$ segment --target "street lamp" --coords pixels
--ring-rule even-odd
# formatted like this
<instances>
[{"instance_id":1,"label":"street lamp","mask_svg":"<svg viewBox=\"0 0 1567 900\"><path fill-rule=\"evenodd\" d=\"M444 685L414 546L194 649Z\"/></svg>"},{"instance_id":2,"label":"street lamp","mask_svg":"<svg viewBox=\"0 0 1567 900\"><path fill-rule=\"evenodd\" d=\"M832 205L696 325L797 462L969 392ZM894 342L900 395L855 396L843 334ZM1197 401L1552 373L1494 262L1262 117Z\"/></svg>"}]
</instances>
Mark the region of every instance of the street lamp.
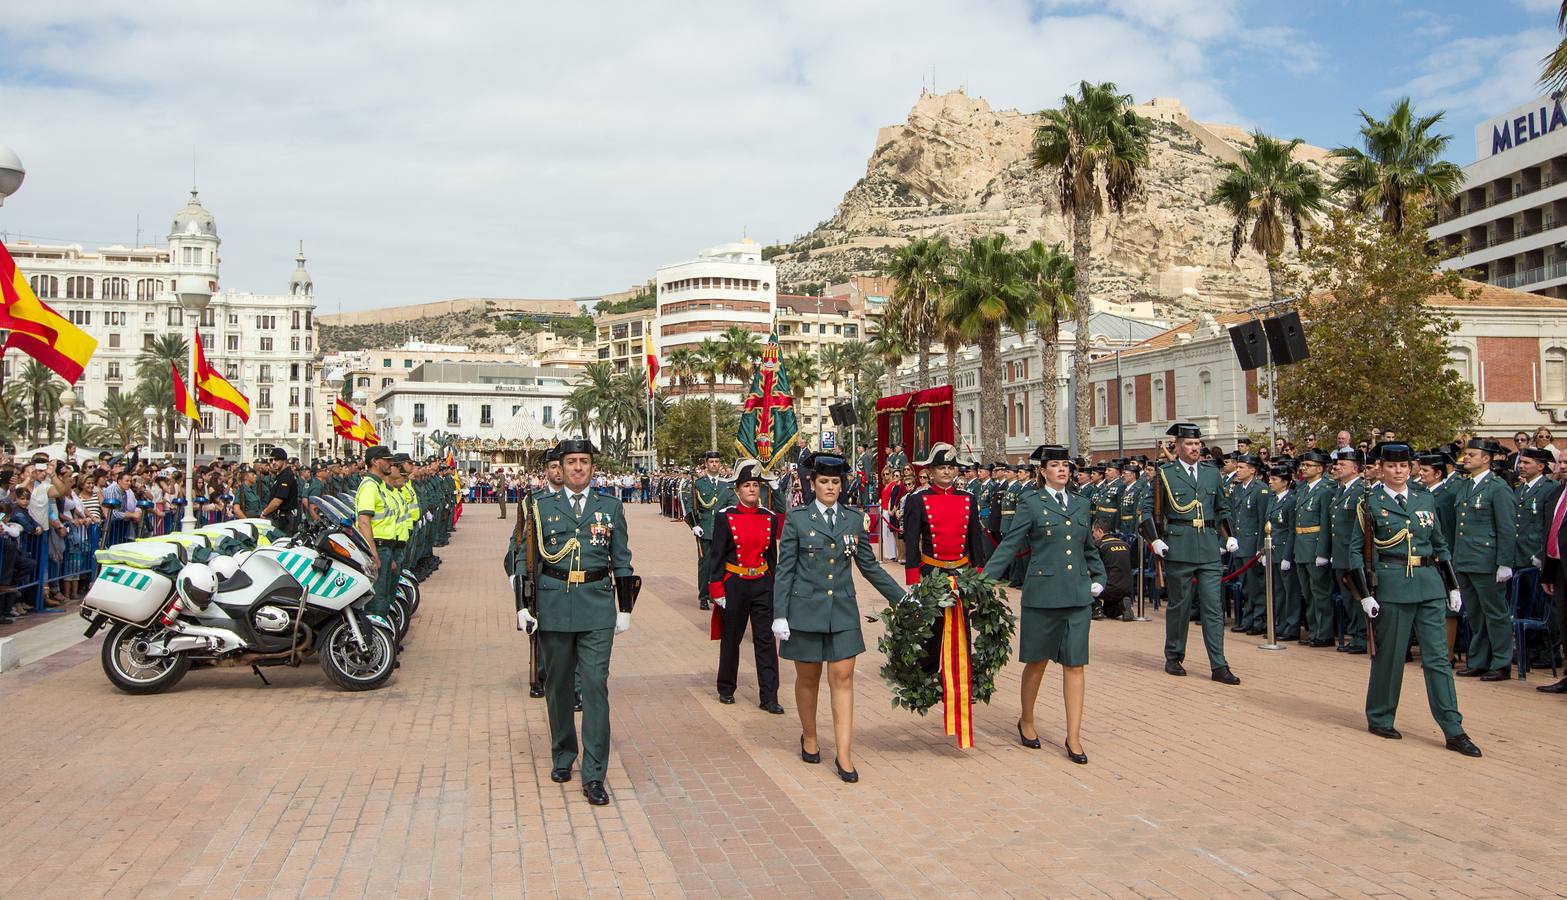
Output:
<instances>
[{"instance_id":1,"label":"street lamp","mask_svg":"<svg viewBox=\"0 0 1567 900\"><path fill-rule=\"evenodd\" d=\"M180 307L184 310L184 314L190 321L189 366L190 379L194 384L196 377L196 333L201 314L209 305L212 293L210 283L204 275L181 275L176 280L176 293ZM196 430L193 423L189 428L187 438L186 485L195 485L194 468ZM181 529L187 531L194 530L196 523L194 504L186 504Z\"/></svg>"},{"instance_id":2,"label":"street lamp","mask_svg":"<svg viewBox=\"0 0 1567 900\"><path fill-rule=\"evenodd\" d=\"M391 427L392 425L391 435L394 439L392 442L393 450L397 447L395 437L404 423L404 418L400 415L395 415L391 420Z\"/></svg>"},{"instance_id":3,"label":"street lamp","mask_svg":"<svg viewBox=\"0 0 1567 900\"><path fill-rule=\"evenodd\" d=\"M67 387L59 398L59 403L63 412L64 426L64 432L62 436L63 443L69 443L70 410L78 403L78 396L71 387Z\"/></svg>"},{"instance_id":4,"label":"street lamp","mask_svg":"<svg viewBox=\"0 0 1567 900\"><path fill-rule=\"evenodd\" d=\"M16 153L6 145L0 144L0 207L5 199L16 192L20 187L25 178L25 168Z\"/></svg>"},{"instance_id":5,"label":"street lamp","mask_svg":"<svg viewBox=\"0 0 1567 900\"><path fill-rule=\"evenodd\" d=\"M153 443L153 421L158 411L153 406L149 405L142 410L146 423L146 438L149 458L153 454L154 450Z\"/></svg>"}]
</instances>

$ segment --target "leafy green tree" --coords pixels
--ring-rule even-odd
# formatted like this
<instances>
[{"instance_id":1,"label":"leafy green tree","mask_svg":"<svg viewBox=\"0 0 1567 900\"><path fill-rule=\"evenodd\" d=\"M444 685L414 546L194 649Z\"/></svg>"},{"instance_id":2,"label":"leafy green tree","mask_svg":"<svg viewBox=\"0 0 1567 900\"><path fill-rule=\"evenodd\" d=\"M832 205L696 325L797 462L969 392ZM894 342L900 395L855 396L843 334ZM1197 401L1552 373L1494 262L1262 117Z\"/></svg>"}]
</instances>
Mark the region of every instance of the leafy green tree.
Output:
<instances>
[{"instance_id":1,"label":"leafy green tree","mask_svg":"<svg viewBox=\"0 0 1567 900\"><path fill-rule=\"evenodd\" d=\"M697 455L709 448L708 423L710 404L693 398L678 401L672 404L662 413L655 436L655 445L659 459L667 463L688 465ZM730 434L738 432L739 416L737 406L724 400L716 404L718 425Z\"/></svg>"},{"instance_id":2,"label":"leafy green tree","mask_svg":"<svg viewBox=\"0 0 1567 900\"><path fill-rule=\"evenodd\" d=\"M134 395L122 393L106 397L102 407L91 414L98 422L98 427L106 437L102 444L115 447L123 447L139 443L139 439L143 437L146 423L141 406ZM148 453L153 452L149 446Z\"/></svg>"},{"instance_id":3,"label":"leafy green tree","mask_svg":"<svg viewBox=\"0 0 1567 900\"><path fill-rule=\"evenodd\" d=\"M1063 213L1071 219L1076 294L1072 303L1076 326L1074 356L1075 388L1074 404L1080 455L1090 451L1092 418L1089 375L1092 255L1091 220L1107 210L1118 216L1142 190L1142 175L1148 164L1149 123L1131 109L1132 96L1121 93L1114 83L1105 82L1095 85L1083 80L1076 95L1064 95L1061 107L1041 112L1043 122L1036 131L1033 144L1033 166L1056 173L1056 194Z\"/></svg>"},{"instance_id":4,"label":"leafy green tree","mask_svg":"<svg viewBox=\"0 0 1567 900\"><path fill-rule=\"evenodd\" d=\"M806 350L799 350L783 358L782 362L788 378L791 396L797 416L801 415L805 392L818 385L821 380L821 367L816 355Z\"/></svg>"},{"instance_id":5,"label":"leafy green tree","mask_svg":"<svg viewBox=\"0 0 1567 900\"><path fill-rule=\"evenodd\" d=\"M898 394L897 369L909 351L909 344L906 340L900 323L884 315L877 329L871 336L869 348L878 358L887 384L882 396L891 396Z\"/></svg>"},{"instance_id":6,"label":"leafy green tree","mask_svg":"<svg viewBox=\"0 0 1567 900\"><path fill-rule=\"evenodd\" d=\"M1298 306L1311 354L1309 362L1278 368L1278 416L1293 433L1331 433L1342 428L1359 435L1385 423L1397 423L1399 434L1417 447L1444 442L1477 421L1479 414L1473 387L1449 366L1447 337L1457 328L1454 318L1429 300L1443 296L1463 298L1469 294L1457 272L1440 272L1437 255L1425 240L1426 211L1414 210L1404 228L1335 210L1322 227L1314 227L1301 261L1307 273Z\"/></svg>"},{"instance_id":7,"label":"leafy green tree","mask_svg":"<svg viewBox=\"0 0 1567 900\"><path fill-rule=\"evenodd\" d=\"M1453 199L1464 181L1460 166L1441 158L1453 136L1433 132L1446 114L1442 112L1427 116L1416 116L1408 96L1396 102L1385 120L1379 120L1360 110L1362 148L1340 147L1330 152L1337 161L1333 190L1345 196L1355 212L1376 212L1396 230L1402 230L1412 210Z\"/></svg>"},{"instance_id":8,"label":"leafy green tree","mask_svg":"<svg viewBox=\"0 0 1567 900\"><path fill-rule=\"evenodd\" d=\"M158 410L156 417L158 430L165 436L165 449L176 447L179 416L174 409L174 393L171 376L171 364L179 365L189 388L191 380L188 371L190 345L179 333L169 333L156 336L152 343L141 351L136 360L138 375L138 392L146 387L145 402Z\"/></svg>"},{"instance_id":9,"label":"leafy green tree","mask_svg":"<svg viewBox=\"0 0 1567 900\"><path fill-rule=\"evenodd\" d=\"M977 343L980 351L980 380L988 388L981 391L981 431L987 457L1005 454L1005 430L1002 392L997 388L1002 382L999 346L1001 330L1006 326L1020 333L1025 327L1031 309L1016 255L1008 250L1004 234L971 238L968 248L959 254L954 271L944 291L944 316L964 338Z\"/></svg>"},{"instance_id":10,"label":"leafy green tree","mask_svg":"<svg viewBox=\"0 0 1567 900\"><path fill-rule=\"evenodd\" d=\"M695 352L698 363L697 374L707 383L709 390L710 450L717 450L718 419L717 396L717 385L725 370L726 358L723 347L716 341L707 337L698 346Z\"/></svg>"},{"instance_id":11,"label":"leafy green tree","mask_svg":"<svg viewBox=\"0 0 1567 900\"><path fill-rule=\"evenodd\" d=\"M1320 178L1309 166L1293 159L1293 150L1303 142L1297 138L1286 142L1270 137L1259 130L1253 133L1253 145L1241 151L1240 163L1227 162L1221 165L1222 178L1210 197L1210 202L1224 207L1234 219L1231 237L1232 262L1245 245L1264 256L1268 268L1271 299L1278 300L1277 271L1280 257L1286 247L1286 224L1298 252L1304 248L1304 227L1313 215L1324 210L1324 187Z\"/></svg>"},{"instance_id":12,"label":"leafy green tree","mask_svg":"<svg viewBox=\"0 0 1567 900\"><path fill-rule=\"evenodd\" d=\"M941 293L948 276L953 251L945 238L918 238L894 251L888 272L895 283L891 299L884 313L884 319L896 319L916 354L917 390L930 387L929 367L930 345L941 337Z\"/></svg>"},{"instance_id":13,"label":"leafy green tree","mask_svg":"<svg viewBox=\"0 0 1567 900\"><path fill-rule=\"evenodd\" d=\"M1567 0L1563 1L1559 7L1556 19L1556 29L1564 34L1564 38L1558 43L1555 49L1542 60L1542 73L1539 80L1540 85L1553 93L1567 88Z\"/></svg>"},{"instance_id":14,"label":"leafy green tree","mask_svg":"<svg viewBox=\"0 0 1567 900\"><path fill-rule=\"evenodd\" d=\"M1056 443L1057 437L1058 395L1057 391L1059 331L1061 321L1072 312L1076 290L1074 262L1058 243L1050 246L1037 239L1016 253L1029 309L1029 316L1039 337L1041 357L1041 409L1046 443Z\"/></svg>"},{"instance_id":15,"label":"leafy green tree","mask_svg":"<svg viewBox=\"0 0 1567 900\"><path fill-rule=\"evenodd\" d=\"M40 438L45 433L53 440L56 424L55 420L66 385L52 370L35 360L29 360L6 381L5 390L7 404L15 421L11 423L14 431L34 444L41 443Z\"/></svg>"}]
</instances>

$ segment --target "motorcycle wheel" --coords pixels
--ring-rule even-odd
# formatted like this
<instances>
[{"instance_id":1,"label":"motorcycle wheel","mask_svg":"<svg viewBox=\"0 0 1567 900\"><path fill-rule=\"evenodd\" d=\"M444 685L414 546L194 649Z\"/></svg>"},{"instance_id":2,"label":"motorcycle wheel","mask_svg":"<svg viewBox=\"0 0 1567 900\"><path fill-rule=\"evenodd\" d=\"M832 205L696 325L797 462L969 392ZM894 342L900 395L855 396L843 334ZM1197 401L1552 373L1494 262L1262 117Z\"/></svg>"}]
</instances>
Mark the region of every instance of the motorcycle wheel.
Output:
<instances>
[{"instance_id":1,"label":"motorcycle wheel","mask_svg":"<svg viewBox=\"0 0 1567 900\"><path fill-rule=\"evenodd\" d=\"M403 597L399 596L393 598L389 610L389 615L399 642L405 638L409 630L410 620L407 604Z\"/></svg>"},{"instance_id":2,"label":"motorcycle wheel","mask_svg":"<svg viewBox=\"0 0 1567 900\"><path fill-rule=\"evenodd\" d=\"M406 601L410 616L417 614L420 603L420 590L417 581L400 582L400 593Z\"/></svg>"},{"instance_id":3,"label":"motorcycle wheel","mask_svg":"<svg viewBox=\"0 0 1567 900\"><path fill-rule=\"evenodd\" d=\"M320 639L318 654L322 668L330 680L345 691L361 691L379 688L389 679L395 667L396 645L393 636L387 630L366 624L363 628L368 645L363 651L355 644L353 632L346 619L340 618L323 633Z\"/></svg>"},{"instance_id":4,"label":"motorcycle wheel","mask_svg":"<svg viewBox=\"0 0 1567 900\"><path fill-rule=\"evenodd\" d=\"M107 634L101 647L101 660L106 676L117 689L133 695L145 695L165 691L179 682L189 670L191 661L188 655L181 653L166 657L147 657L135 652L134 644L150 635L140 627L117 622Z\"/></svg>"}]
</instances>

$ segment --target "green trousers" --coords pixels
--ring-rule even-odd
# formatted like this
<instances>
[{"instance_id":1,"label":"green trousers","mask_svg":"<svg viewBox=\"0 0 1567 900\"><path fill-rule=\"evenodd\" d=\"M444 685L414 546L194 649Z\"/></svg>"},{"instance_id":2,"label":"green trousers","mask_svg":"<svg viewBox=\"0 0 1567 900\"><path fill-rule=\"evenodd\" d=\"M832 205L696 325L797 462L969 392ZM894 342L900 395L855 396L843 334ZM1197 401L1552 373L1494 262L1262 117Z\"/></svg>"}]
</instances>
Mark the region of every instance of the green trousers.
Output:
<instances>
[{"instance_id":1,"label":"green trousers","mask_svg":"<svg viewBox=\"0 0 1567 900\"><path fill-rule=\"evenodd\" d=\"M1317 567L1312 559L1303 559L1296 562L1294 569L1297 574L1308 637L1311 641L1324 641L1333 639L1332 577L1328 566Z\"/></svg>"},{"instance_id":2,"label":"green trousers","mask_svg":"<svg viewBox=\"0 0 1567 900\"><path fill-rule=\"evenodd\" d=\"M373 596L366 606L366 613L387 616L389 612L397 582L397 553L393 548L381 546L376 548L379 568L375 579Z\"/></svg>"},{"instance_id":3,"label":"green trousers","mask_svg":"<svg viewBox=\"0 0 1567 900\"><path fill-rule=\"evenodd\" d=\"M1506 585L1496 582L1494 573L1474 573L1458 572L1457 578L1463 601L1463 612L1470 624L1472 636L1467 652L1467 662L1470 667L1480 669L1509 669L1513 661L1513 631L1511 617L1506 598Z\"/></svg>"},{"instance_id":4,"label":"green trousers","mask_svg":"<svg viewBox=\"0 0 1567 900\"><path fill-rule=\"evenodd\" d=\"M1366 619L1363 608L1353 597L1346 587L1340 591L1346 613L1346 636L1345 647L1350 650L1363 650L1367 648L1367 638ZM1342 586L1345 578L1354 570L1346 569L1334 569L1334 577L1338 584Z\"/></svg>"},{"instance_id":5,"label":"green trousers","mask_svg":"<svg viewBox=\"0 0 1567 900\"><path fill-rule=\"evenodd\" d=\"M1302 614L1299 581L1295 574L1295 565L1292 561L1290 571L1283 571L1276 563L1274 569L1274 618L1276 635L1287 634L1298 636L1302 621Z\"/></svg>"},{"instance_id":6,"label":"green trousers","mask_svg":"<svg viewBox=\"0 0 1567 900\"><path fill-rule=\"evenodd\" d=\"M1260 558L1241 578L1243 603L1241 613L1236 622L1237 627L1243 627L1249 630L1265 628L1266 622L1266 565Z\"/></svg>"},{"instance_id":7,"label":"green trousers","mask_svg":"<svg viewBox=\"0 0 1567 900\"><path fill-rule=\"evenodd\" d=\"M610 739L610 727L607 683L613 636L613 627L590 631L576 632L537 631L551 737L552 767L570 769L579 756L579 745L574 713L575 698L574 681L582 697L581 775L584 783L605 780Z\"/></svg>"},{"instance_id":8,"label":"green trousers","mask_svg":"<svg viewBox=\"0 0 1567 900\"><path fill-rule=\"evenodd\" d=\"M700 546L697 564L698 593L699 603L710 603L710 589L709 585L710 573L711 541L709 537L699 539Z\"/></svg>"},{"instance_id":9,"label":"green trousers","mask_svg":"<svg viewBox=\"0 0 1567 900\"><path fill-rule=\"evenodd\" d=\"M1223 651L1224 612L1221 600L1220 582L1222 567L1218 558L1208 562L1196 563L1168 561L1164 565L1165 581L1168 598L1165 621L1166 627L1165 655L1167 660L1183 661L1185 657L1191 607L1195 597L1199 610L1203 639L1211 667L1216 669L1228 666Z\"/></svg>"},{"instance_id":10,"label":"green trousers","mask_svg":"<svg viewBox=\"0 0 1567 900\"><path fill-rule=\"evenodd\" d=\"M1412 633L1418 638L1421 662L1431 714L1447 738L1463 733L1462 717L1458 711L1453 673L1446 654L1445 603L1441 597L1412 604L1382 604L1379 615L1374 621L1376 645L1366 699L1366 712L1368 725L1393 728L1400 697L1406 654L1410 646Z\"/></svg>"}]
</instances>

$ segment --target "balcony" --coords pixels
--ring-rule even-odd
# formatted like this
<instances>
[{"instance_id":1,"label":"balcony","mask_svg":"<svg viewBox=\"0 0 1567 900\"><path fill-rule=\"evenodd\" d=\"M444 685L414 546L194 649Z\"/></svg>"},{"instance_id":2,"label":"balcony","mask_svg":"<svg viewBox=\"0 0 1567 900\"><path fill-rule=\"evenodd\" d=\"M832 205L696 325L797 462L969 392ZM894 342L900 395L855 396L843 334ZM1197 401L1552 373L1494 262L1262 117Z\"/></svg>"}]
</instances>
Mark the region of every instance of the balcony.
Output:
<instances>
[{"instance_id":1,"label":"balcony","mask_svg":"<svg viewBox=\"0 0 1567 900\"><path fill-rule=\"evenodd\" d=\"M1532 268L1509 274L1490 278L1489 283L1495 286L1514 289L1549 280L1567 277L1567 261L1559 261L1546 265Z\"/></svg>"},{"instance_id":2,"label":"balcony","mask_svg":"<svg viewBox=\"0 0 1567 900\"><path fill-rule=\"evenodd\" d=\"M1463 205L1456 211L1438 216L1437 224L1444 223L1535 192L1567 180L1567 176L1554 176L1544 175L1537 185L1528 186L1514 185L1510 193L1498 194L1481 202Z\"/></svg>"}]
</instances>

